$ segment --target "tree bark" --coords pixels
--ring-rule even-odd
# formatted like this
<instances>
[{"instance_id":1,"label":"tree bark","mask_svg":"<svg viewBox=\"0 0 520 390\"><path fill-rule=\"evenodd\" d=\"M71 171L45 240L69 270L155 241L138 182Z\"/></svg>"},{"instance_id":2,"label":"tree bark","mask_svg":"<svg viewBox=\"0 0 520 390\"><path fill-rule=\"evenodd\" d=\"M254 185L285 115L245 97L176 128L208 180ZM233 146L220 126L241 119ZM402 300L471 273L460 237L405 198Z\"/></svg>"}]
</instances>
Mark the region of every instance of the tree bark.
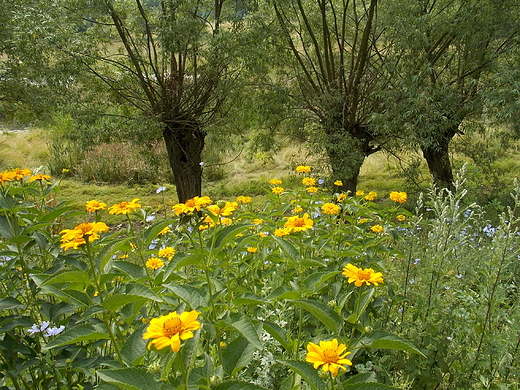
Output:
<instances>
[{"instance_id":1,"label":"tree bark","mask_svg":"<svg viewBox=\"0 0 520 390\"><path fill-rule=\"evenodd\" d=\"M430 174L433 182L437 188L445 188L451 191L455 190L453 185L454 180L451 163L449 155L449 144L455 133L450 131L439 139L437 143L433 145L423 146L421 148L424 157L427 162Z\"/></svg>"},{"instance_id":2,"label":"tree bark","mask_svg":"<svg viewBox=\"0 0 520 390\"><path fill-rule=\"evenodd\" d=\"M195 121L186 121L182 122L167 123L163 131L163 136L168 154L169 162L173 175L179 202L183 203L196 196L201 196L202 184L202 164L201 155L205 142L206 133L200 129L200 125Z\"/></svg>"}]
</instances>

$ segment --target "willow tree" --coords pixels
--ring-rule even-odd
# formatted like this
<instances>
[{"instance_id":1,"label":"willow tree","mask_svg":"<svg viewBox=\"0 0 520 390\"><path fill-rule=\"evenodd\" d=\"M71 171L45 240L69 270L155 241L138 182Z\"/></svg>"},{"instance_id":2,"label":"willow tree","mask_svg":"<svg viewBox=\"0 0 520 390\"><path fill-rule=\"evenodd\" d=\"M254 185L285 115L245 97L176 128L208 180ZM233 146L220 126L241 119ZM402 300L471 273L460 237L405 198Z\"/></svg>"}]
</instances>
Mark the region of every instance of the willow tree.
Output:
<instances>
[{"instance_id":1,"label":"willow tree","mask_svg":"<svg viewBox=\"0 0 520 390\"><path fill-rule=\"evenodd\" d=\"M299 100L318 126L313 138L326 154L335 179L341 179L343 183L343 190L355 192L360 170L365 158L380 149L378 137L371 125L370 120L372 113L378 110L379 102L373 93L377 88L382 79L382 65L385 60L385 48L378 44L380 29L377 22L378 0L312 0L272 0L276 15L290 50L299 91Z\"/></svg>"},{"instance_id":2,"label":"willow tree","mask_svg":"<svg viewBox=\"0 0 520 390\"><path fill-rule=\"evenodd\" d=\"M381 122L420 149L426 161L434 183L440 187L452 188L453 176L450 158L450 144L454 137L464 133L464 123L473 120L479 120L485 112L492 113L484 106L482 97L491 86L489 76L505 70L501 58L516 47L520 30L518 26L518 5L507 1L481 0L470 1L460 0L423 0L414 2L389 2L385 10L385 18L388 28L385 33L386 40L391 40L400 54L394 70L394 77L388 85L385 101L385 113Z\"/></svg>"},{"instance_id":3,"label":"willow tree","mask_svg":"<svg viewBox=\"0 0 520 390\"><path fill-rule=\"evenodd\" d=\"M158 124L165 144L178 195L181 202L201 194L202 169L201 154L205 144L207 127L220 112L226 99L226 90L233 67L232 62L233 23L223 23L233 16L233 9L224 7L226 0L156 0L65 0L59 3L48 0L25 0L28 4L20 13L20 21L33 23L25 28L25 36L20 32L19 37L28 41L24 51L45 52L45 57L39 54L32 57L54 68L61 63L84 69L104 86L103 93L110 93L107 103L125 105L130 117L145 118ZM74 89L91 88L87 80L70 79Z\"/></svg>"}]
</instances>

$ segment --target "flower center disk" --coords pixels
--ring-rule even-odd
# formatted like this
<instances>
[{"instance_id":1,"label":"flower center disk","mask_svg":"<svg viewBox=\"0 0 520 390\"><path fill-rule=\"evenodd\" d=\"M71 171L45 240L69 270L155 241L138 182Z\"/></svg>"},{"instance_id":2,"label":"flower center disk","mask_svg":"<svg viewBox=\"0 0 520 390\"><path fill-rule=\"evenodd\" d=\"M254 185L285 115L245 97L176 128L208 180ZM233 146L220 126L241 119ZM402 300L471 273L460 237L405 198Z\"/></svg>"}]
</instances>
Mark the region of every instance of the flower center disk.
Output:
<instances>
[{"instance_id":1,"label":"flower center disk","mask_svg":"<svg viewBox=\"0 0 520 390\"><path fill-rule=\"evenodd\" d=\"M336 351L328 349L323 351L323 358L326 363L336 363L339 359L339 357Z\"/></svg>"},{"instance_id":2,"label":"flower center disk","mask_svg":"<svg viewBox=\"0 0 520 390\"><path fill-rule=\"evenodd\" d=\"M175 318L167 320L163 325L164 333L165 337L171 337L176 334L180 333L182 329L182 321L178 318Z\"/></svg>"}]
</instances>

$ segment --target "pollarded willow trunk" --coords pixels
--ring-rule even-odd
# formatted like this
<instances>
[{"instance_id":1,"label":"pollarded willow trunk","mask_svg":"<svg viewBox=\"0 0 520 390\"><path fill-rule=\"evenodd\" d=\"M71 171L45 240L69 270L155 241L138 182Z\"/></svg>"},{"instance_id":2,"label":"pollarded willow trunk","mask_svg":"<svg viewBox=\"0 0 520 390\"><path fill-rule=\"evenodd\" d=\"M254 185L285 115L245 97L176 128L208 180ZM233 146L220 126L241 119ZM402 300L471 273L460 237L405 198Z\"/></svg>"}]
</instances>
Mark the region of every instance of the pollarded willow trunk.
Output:
<instances>
[{"instance_id":1,"label":"pollarded willow trunk","mask_svg":"<svg viewBox=\"0 0 520 390\"><path fill-rule=\"evenodd\" d=\"M353 196L356 192L361 167L366 157L378 150L370 146L370 138L366 133L366 129L357 125L350 130L346 130L340 126L336 127L336 130L329 130L327 134L330 140L325 147L332 173L333 180L341 180L343 185L339 188L344 192L348 192Z\"/></svg>"},{"instance_id":2,"label":"pollarded willow trunk","mask_svg":"<svg viewBox=\"0 0 520 390\"><path fill-rule=\"evenodd\" d=\"M449 144L457 132L458 126L454 126L454 127L444 132L441 137L439 137L435 144L427 145L421 147L423 154L428 166L433 182L437 188L445 188L451 191L454 189L453 182L454 184L454 178L449 153Z\"/></svg>"},{"instance_id":3,"label":"pollarded willow trunk","mask_svg":"<svg viewBox=\"0 0 520 390\"><path fill-rule=\"evenodd\" d=\"M180 122L167 123L163 131L163 136L168 154L170 165L173 175L179 202L183 203L192 198L201 195L202 185L202 162L201 155L205 142L206 133L200 129L200 125L195 121Z\"/></svg>"}]
</instances>

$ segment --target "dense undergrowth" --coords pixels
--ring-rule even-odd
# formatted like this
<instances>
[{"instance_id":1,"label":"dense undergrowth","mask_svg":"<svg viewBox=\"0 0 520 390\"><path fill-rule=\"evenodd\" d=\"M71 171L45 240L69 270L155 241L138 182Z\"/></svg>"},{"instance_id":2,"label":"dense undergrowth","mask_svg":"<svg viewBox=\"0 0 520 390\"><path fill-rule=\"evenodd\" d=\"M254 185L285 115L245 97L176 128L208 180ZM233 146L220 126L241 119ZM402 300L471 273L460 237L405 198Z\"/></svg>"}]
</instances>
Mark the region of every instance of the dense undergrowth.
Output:
<instances>
[{"instance_id":1,"label":"dense undergrowth","mask_svg":"<svg viewBox=\"0 0 520 390\"><path fill-rule=\"evenodd\" d=\"M406 193L360 192L351 197L326 189L307 167L299 167L289 181L271 180L260 202L243 195L230 203L203 197L156 212L140 202L138 194L112 206L101 199L91 199L80 212L65 199L57 198L52 178L22 170L0 172L0 372L0 388L11 389L326 389L516 389L519 381L520 312L518 308L519 244L517 207L520 203L520 188L513 188L511 205L491 224L479 205L468 202L461 178L453 194L441 191L418 197L411 211L404 208L408 201ZM163 186L155 192L165 195Z\"/></svg>"}]
</instances>

